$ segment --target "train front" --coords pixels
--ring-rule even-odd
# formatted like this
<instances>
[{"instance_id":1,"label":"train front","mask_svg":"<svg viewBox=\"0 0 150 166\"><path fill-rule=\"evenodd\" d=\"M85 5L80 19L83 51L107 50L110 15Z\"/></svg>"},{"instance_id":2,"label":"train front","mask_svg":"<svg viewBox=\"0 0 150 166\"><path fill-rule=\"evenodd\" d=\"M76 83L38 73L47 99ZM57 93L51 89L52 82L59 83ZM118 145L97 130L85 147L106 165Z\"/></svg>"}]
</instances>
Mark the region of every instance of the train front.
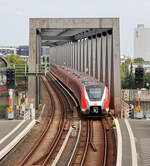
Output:
<instances>
[{"instance_id":1,"label":"train front","mask_svg":"<svg viewBox=\"0 0 150 166\"><path fill-rule=\"evenodd\" d=\"M109 109L109 103L108 88L106 87L102 84L94 84L90 85L85 85L82 93L81 110L82 114L89 116L102 116L104 112L108 111Z\"/></svg>"}]
</instances>

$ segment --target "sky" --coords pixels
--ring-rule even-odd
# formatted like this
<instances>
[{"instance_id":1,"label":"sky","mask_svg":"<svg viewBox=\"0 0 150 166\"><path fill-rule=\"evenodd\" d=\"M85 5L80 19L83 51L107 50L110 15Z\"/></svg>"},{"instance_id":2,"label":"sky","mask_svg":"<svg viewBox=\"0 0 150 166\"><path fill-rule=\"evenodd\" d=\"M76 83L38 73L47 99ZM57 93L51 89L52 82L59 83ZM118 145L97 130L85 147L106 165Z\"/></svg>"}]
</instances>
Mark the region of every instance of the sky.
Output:
<instances>
[{"instance_id":1,"label":"sky","mask_svg":"<svg viewBox=\"0 0 150 166\"><path fill-rule=\"evenodd\" d=\"M95 18L120 17L120 45L121 51L120 49L121 54L125 54L129 56L133 56L133 46L134 28L136 28L138 24L144 24L146 28L150 28L150 0L52 0L0 0L0 46L8 46L29 45L29 18Z\"/></svg>"}]
</instances>

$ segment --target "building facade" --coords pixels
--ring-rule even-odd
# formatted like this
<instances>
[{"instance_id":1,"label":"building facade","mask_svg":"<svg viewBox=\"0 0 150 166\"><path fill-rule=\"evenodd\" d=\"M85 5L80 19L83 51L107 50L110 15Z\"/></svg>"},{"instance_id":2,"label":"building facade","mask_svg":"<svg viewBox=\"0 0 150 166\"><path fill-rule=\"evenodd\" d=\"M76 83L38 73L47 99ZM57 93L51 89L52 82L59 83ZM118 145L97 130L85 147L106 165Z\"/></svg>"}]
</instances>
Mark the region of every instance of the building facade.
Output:
<instances>
[{"instance_id":1,"label":"building facade","mask_svg":"<svg viewBox=\"0 0 150 166\"><path fill-rule=\"evenodd\" d=\"M0 46L0 54L3 55L7 55L16 54L17 52L17 47L9 46Z\"/></svg>"},{"instance_id":2,"label":"building facade","mask_svg":"<svg viewBox=\"0 0 150 166\"><path fill-rule=\"evenodd\" d=\"M18 46L16 51L17 55L24 56L29 56L29 46L25 45L21 45L23 46Z\"/></svg>"},{"instance_id":3,"label":"building facade","mask_svg":"<svg viewBox=\"0 0 150 166\"><path fill-rule=\"evenodd\" d=\"M144 28L144 25L142 24L140 25L138 25L136 29L134 31L134 58L138 58L140 57L144 59L144 61L150 61L150 28Z\"/></svg>"}]
</instances>

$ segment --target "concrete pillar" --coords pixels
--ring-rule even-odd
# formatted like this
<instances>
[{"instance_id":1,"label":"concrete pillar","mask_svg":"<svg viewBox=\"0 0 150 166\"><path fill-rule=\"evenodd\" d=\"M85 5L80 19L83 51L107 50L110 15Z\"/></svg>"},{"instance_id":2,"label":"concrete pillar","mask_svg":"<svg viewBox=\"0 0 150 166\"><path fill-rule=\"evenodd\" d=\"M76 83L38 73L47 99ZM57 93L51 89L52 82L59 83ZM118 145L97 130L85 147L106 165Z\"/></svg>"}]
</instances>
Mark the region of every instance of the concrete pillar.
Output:
<instances>
[{"instance_id":1,"label":"concrete pillar","mask_svg":"<svg viewBox=\"0 0 150 166\"><path fill-rule=\"evenodd\" d=\"M70 41L68 44L68 66L70 69L71 63L71 54Z\"/></svg>"},{"instance_id":2,"label":"concrete pillar","mask_svg":"<svg viewBox=\"0 0 150 166\"><path fill-rule=\"evenodd\" d=\"M102 43L102 48L103 62L103 83L105 83L105 77L106 71L105 73L106 66L105 68L106 64L106 36L104 33L102 36L102 41L103 45Z\"/></svg>"},{"instance_id":3,"label":"concrete pillar","mask_svg":"<svg viewBox=\"0 0 150 166\"><path fill-rule=\"evenodd\" d=\"M57 46L57 55L56 62L57 60L57 65L59 65L60 61L60 46Z\"/></svg>"},{"instance_id":4,"label":"concrete pillar","mask_svg":"<svg viewBox=\"0 0 150 166\"><path fill-rule=\"evenodd\" d=\"M97 77L100 82L101 80L101 76L100 78L101 70L101 38L99 37L97 37L97 61L98 61L97 65L99 65L97 67L98 71L97 69L97 74L98 76Z\"/></svg>"},{"instance_id":5,"label":"concrete pillar","mask_svg":"<svg viewBox=\"0 0 150 166\"><path fill-rule=\"evenodd\" d=\"M93 61L92 66L93 73L92 71L92 75L94 78L96 74L95 73L97 70L98 69L94 67L96 67L96 55L97 51L96 48L97 50L96 43L96 36L95 39L94 37L92 41L93 45L92 51L92 55L93 59L92 57Z\"/></svg>"},{"instance_id":6,"label":"concrete pillar","mask_svg":"<svg viewBox=\"0 0 150 166\"><path fill-rule=\"evenodd\" d=\"M58 46L56 46L55 49L55 64L58 65L57 57L58 55Z\"/></svg>"},{"instance_id":7,"label":"concrete pillar","mask_svg":"<svg viewBox=\"0 0 150 166\"><path fill-rule=\"evenodd\" d=\"M64 66L67 66L67 44L65 44L64 47Z\"/></svg>"},{"instance_id":8,"label":"concrete pillar","mask_svg":"<svg viewBox=\"0 0 150 166\"><path fill-rule=\"evenodd\" d=\"M108 33L107 38L107 47L108 61L108 85L109 93L110 95L111 83L112 83L111 78L111 65L112 51L112 35L109 35Z\"/></svg>"},{"instance_id":9,"label":"concrete pillar","mask_svg":"<svg viewBox=\"0 0 150 166\"><path fill-rule=\"evenodd\" d=\"M109 82L109 74L108 70L109 72L108 65L108 34L106 34L106 51L105 64L105 84L108 88L109 84L108 86Z\"/></svg>"},{"instance_id":10,"label":"concrete pillar","mask_svg":"<svg viewBox=\"0 0 150 166\"><path fill-rule=\"evenodd\" d=\"M103 74L103 37L101 35L100 41L101 47L100 52L101 52L100 56L101 54L100 61L100 81L103 82L103 77L104 79Z\"/></svg>"},{"instance_id":11,"label":"concrete pillar","mask_svg":"<svg viewBox=\"0 0 150 166\"><path fill-rule=\"evenodd\" d=\"M119 29L119 19L118 21L114 21L113 24L113 29L112 33L113 37L112 40L113 46L112 53L113 51L112 56L112 68L111 72L113 84L111 87L112 90L111 99L112 100L114 100L115 112L116 115L121 116L121 98L120 100L121 89L120 72L120 40L119 36L120 38ZM113 108L113 104L111 101L111 105ZM114 96L114 99L112 99L113 98Z\"/></svg>"},{"instance_id":12,"label":"concrete pillar","mask_svg":"<svg viewBox=\"0 0 150 166\"><path fill-rule=\"evenodd\" d=\"M72 49L72 64L71 68L74 69L74 43L73 41L71 45Z\"/></svg>"},{"instance_id":13,"label":"concrete pillar","mask_svg":"<svg viewBox=\"0 0 150 166\"><path fill-rule=\"evenodd\" d=\"M79 39L78 44L78 63L77 61L78 65L78 71L80 71L80 67L81 55L81 41Z\"/></svg>"},{"instance_id":14,"label":"concrete pillar","mask_svg":"<svg viewBox=\"0 0 150 166\"><path fill-rule=\"evenodd\" d=\"M95 67L94 65L95 73L94 71L95 75L95 78L98 79L98 69L99 71L98 66L98 40L96 35L95 43L96 41L95 46L95 51L96 49L95 56Z\"/></svg>"},{"instance_id":15,"label":"concrete pillar","mask_svg":"<svg viewBox=\"0 0 150 166\"><path fill-rule=\"evenodd\" d=\"M85 39L83 39L83 57L82 68L82 72L85 72Z\"/></svg>"},{"instance_id":16,"label":"concrete pillar","mask_svg":"<svg viewBox=\"0 0 150 166\"><path fill-rule=\"evenodd\" d=\"M91 39L88 39L88 57L87 61L88 69L88 73L90 76L91 70Z\"/></svg>"},{"instance_id":17,"label":"concrete pillar","mask_svg":"<svg viewBox=\"0 0 150 166\"><path fill-rule=\"evenodd\" d=\"M94 51L93 44L93 40L95 39L91 38L91 49L90 62L90 76L93 76L93 49Z\"/></svg>"},{"instance_id":18,"label":"concrete pillar","mask_svg":"<svg viewBox=\"0 0 150 166\"><path fill-rule=\"evenodd\" d=\"M60 58L61 56L60 65L63 66L63 58L64 54L63 49L63 45L61 45L61 52L60 50L61 55Z\"/></svg>"},{"instance_id":19,"label":"concrete pillar","mask_svg":"<svg viewBox=\"0 0 150 166\"><path fill-rule=\"evenodd\" d=\"M88 50L87 45L88 40L86 38L84 41L84 71L86 74L87 70L87 59L88 53L87 48Z\"/></svg>"},{"instance_id":20,"label":"concrete pillar","mask_svg":"<svg viewBox=\"0 0 150 166\"><path fill-rule=\"evenodd\" d=\"M69 50L68 43L66 43L66 48L65 46L66 50L66 65L68 68L69 58Z\"/></svg>"},{"instance_id":21,"label":"concrete pillar","mask_svg":"<svg viewBox=\"0 0 150 166\"><path fill-rule=\"evenodd\" d=\"M83 53L84 48L83 50L84 42L83 43L84 39L82 39L81 42L81 49L80 47L81 52L80 65L80 71L83 72L83 66L84 68L83 59L84 53L83 55L84 51Z\"/></svg>"},{"instance_id":22,"label":"concrete pillar","mask_svg":"<svg viewBox=\"0 0 150 166\"><path fill-rule=\"evenodd\" d=\"M77 53L77 42L74 42L74 68L76 71L77 67L76 63Z\"/></svg>"},{"instance_id":23,"label":"concrete pillar","mask_svg":"<svg viewBox=\"0 0 150 166\"><path fill-rule=\"evenodd\" d=\"M69 46L69 58L70 56L69 61L69 66L71 69L72 65L72 45L70 41Z\"/></svg>"},{"instance_id":24,"label":"concrete pillar","mask_svg":"<svg viewBox=\"0 0 150 166\"><path fill-rule=\"evenodd\" d=\"M40 64L41 50L41 37L39 33L38 33L36 37L36 47L37 45L36 50L36 57L37 71L37 73L40 68ZM37 110L39 103L40 105L40 78L36 76L36 101L35 106Z\"/></svg>"},{"instance_id":25,"label":"concrete pillar","mask_svg":"<svg viewBox=\"0 0 150 166\"><path fill-rule=\"evenodd\" d=\"M77 45L76 52L77 50L76 59L76 68L78 71L78 65L79 53L79 41L77 41Z\"/></svg>"},{"instance_id":26,"label":"concrete pillar","mask_svg":"<svg viewBox=\"0 0 150 166\"><path fill-rule=\"evenodd\" d=\"M70 69L72 66L72 45L70 41L70 47L69 45L70 49Z\"/></svg>"}]
</instances>

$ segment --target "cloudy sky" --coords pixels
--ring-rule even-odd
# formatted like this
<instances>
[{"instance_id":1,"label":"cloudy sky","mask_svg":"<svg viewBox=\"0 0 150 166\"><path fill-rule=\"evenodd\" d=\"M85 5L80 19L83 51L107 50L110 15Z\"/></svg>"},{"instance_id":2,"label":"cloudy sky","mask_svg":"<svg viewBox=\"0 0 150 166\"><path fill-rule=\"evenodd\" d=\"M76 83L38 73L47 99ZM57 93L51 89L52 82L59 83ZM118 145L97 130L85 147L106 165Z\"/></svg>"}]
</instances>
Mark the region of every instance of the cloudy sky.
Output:
<instances>
[{"instance_id":1,"label":"cloudy sky","mask_svg":"<svg viewBox=\"0 0 150 166\"><path fill-rule=\"evenodd\" d=\"M73 17L74 18L79 17L83 18L92 17L120 17L120 33L121 49L121 53L125 53L126 55L133 56L133 31L137 24L145 24L145 27L150 27L150 0L91 0L34 0L0 0L0 45L6 46L7 45L17 46L18 45L24 45L28 44L29 36L29 18L32 17L38 18L47 17L45 18L52 17L61 18L65 17L69 18Z\"/></svg>"}]
</instances>

